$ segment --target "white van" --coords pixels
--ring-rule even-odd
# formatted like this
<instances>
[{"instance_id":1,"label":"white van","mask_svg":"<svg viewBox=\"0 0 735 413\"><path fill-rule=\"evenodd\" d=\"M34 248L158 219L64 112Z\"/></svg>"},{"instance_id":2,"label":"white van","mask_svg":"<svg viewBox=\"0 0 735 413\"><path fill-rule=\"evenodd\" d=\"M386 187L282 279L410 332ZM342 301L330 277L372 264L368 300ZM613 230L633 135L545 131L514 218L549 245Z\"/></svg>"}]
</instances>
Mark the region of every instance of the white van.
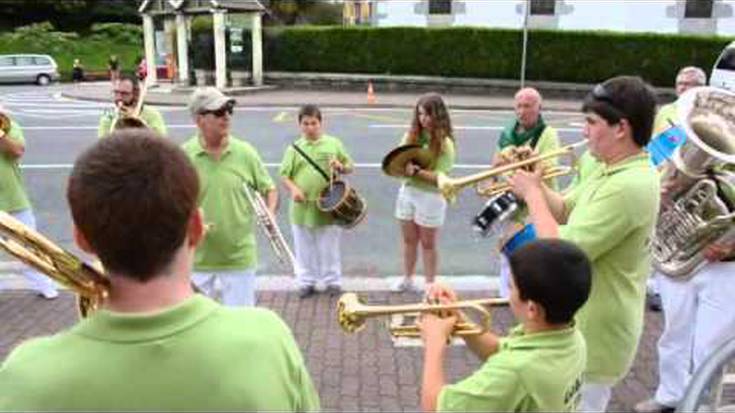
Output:
<instances>
[{"instance_id":1,"label":"white van","mask_svg":"<svg viewBox=\"0 0 735 413\"><path fill-rule=\"evenodd\" d=\"M710 86L722 88L735 91L735 42L732 42L724 49L715 63L710 78Z\"/></svg>"},{"instance_id":2,"label":"white van","mask_svg":"<svg viewBox=\"0 0 735 413\"><path fill-rule=\"evenodd\" d=\"M59 76L56 63L51 56L38 54L17 54L13 55L0 55L0 82L32 82L43 86L47 85L52 81L58 80Z\"/></svg>"}]
</instances>

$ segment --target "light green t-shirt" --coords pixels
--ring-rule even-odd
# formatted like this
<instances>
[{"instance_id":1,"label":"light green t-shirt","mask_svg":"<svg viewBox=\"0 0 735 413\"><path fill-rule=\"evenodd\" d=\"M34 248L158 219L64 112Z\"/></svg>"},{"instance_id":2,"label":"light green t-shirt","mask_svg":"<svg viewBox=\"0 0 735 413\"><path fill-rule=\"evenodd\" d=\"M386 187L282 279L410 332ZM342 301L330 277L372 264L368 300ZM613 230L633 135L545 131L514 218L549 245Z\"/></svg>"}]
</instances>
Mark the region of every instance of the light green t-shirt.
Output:
<instances>
[{"instance_id":1,"label":"light green t-shirt","mask_svg":"<svg viewBox=\"0 0 735 413\"><path fill-rule=\"evenodd\" d=\"M140 117L148 126L151 129L162 136L167 136L167 129L162 116L158 110L148 105L143 105L141 110ZM113 120L115 120L115 110L109 110L104 113L100 120L98 128L98 137L102 138L106 136L111 132L110 130Z\"/></svg>"},{"instance_id":2,"label":"light green t-shirt","mask_svg":"<svg viewBox=\"0 0 735 413\"><path fill-rule=\"evenodd\" d=\"M436 173L442 173L448 175L454 165L455 157L455 147L453 139L449 137L445 137L442 145L442 149L439 155L426 169ZM408 177L403 179L406 185L415 187L430 192L440 192L437 186L427 182L417 177ZM417 144L421 145L424 148L429 149L430 137L425 131L419 137ZM405 134L402 139L400 145L406 145L408 142L408 134Z\"/></svg>"},{"instance_id":3,"label":"light green t-shirt","mask_svg":"<svg viewBox=\"0 0 735 413\"><path fill-rule=\"evenodd\" d=\"M248 203L243 184L247 184L264 196L275 187L273 182L256 150L248 143L229 136L228 144L218 161L208 154L202 146L198 136L194 136L182 145L197 171L200 182L199 206L203 209L205 223L209 225L205 238L196 251L194 266L196 270L241 270L255 268L257 264L257 249L254 229L255 217Z\"/></svg>"},{"instance_id":4,"label":"light green t-shirt","mask_svg":"<svg viewBox=\"0 0 735 413\"><path fill-rule=\"evenodd\" d=\"M290 202L290 218L292 223L312 228L333 224L334 220L331 214L323 212L316 206L322 190L329 185L322 175L298 153L293 147L289 146L286 150L280 166L279 175L291 179L304 193L306 202ZM329 164L331 159L338 159L344 166L352 167L353 161L339 139L328 135L323 135L315 141L302 137L296 141L296 145L321 167L329 175Z\"/></svg>"},{"instance_id":5,"label":"light green t-shirt","mask_svg":"<svg viewBox=\"0 0 735 413\"><path fill-rule=\"evenodd\" d=\"M677 111L676 102L674 102L663 106L659 108L654 121L654 125L653 132L652 136L656 136L667 129L671 127L671 122L678 125L678 115Z\"/></svg>"},{"instance_id":6,"label":"light green t-shirt","mask_svg":"<svg viewBox=\"0 0 735 413\"><path fill-rule=\"evenodd\" d=\"M588 174L564 196L565 206L569 213L566 225L560 226L560 238L574 242L588 255L592 265L592 286L589 299L577 314L577 325L587 341L588 357L586 379L596 383L613 383L623 377L631 366L642 330L646 282L651 267L648 243L656 222L660 199L659 177L646 152L626 159L613 166L589 164Z\"/></svg>"},{"instance_id":7,"label":"light green t-shirt","mask_svg":"<svg viewBox=\"0 0 735 413\"><path fill-rule=\"evenodd\" d=\"M3 152L0 156L0 211L11 212L24 210L30 208L30 202L24 188L23 181L18 160ZM8 135L5 139L10 139L15 142L25 144L24 136L21 127L15 122L11 120Z\"/></svg>"},{"instance_id":8,"label":"light green t-shirt","mask_svg":"<svg viewBox=\"0 0 735 413\"><path fill-rule=\"evenodd\" d=\"M521 325L511 331L510 337L501 339L499 351L493 355L471 376L455 384L443 386L438 399L437 411L496 411L500 412L529 411L576 411L585 363L585 342L580 332L574 327L541 333L525 334Z\"/></svg>"},{"instance_id":9,"label":"light green t-shirt","mask_svg":"<svg viewBox=\"0 0 735 413\"><path fill-rule=\"evenodd\" d=\"M0 411L312 411L319 410L319 400L299 349L288 327L274 312L259 308L226 308L201 295L196 295L183 303L162 312L134 315L100 311L66 331L52 336L27 341L15 349L0 368Z\"/></svg>"}]
</instances>

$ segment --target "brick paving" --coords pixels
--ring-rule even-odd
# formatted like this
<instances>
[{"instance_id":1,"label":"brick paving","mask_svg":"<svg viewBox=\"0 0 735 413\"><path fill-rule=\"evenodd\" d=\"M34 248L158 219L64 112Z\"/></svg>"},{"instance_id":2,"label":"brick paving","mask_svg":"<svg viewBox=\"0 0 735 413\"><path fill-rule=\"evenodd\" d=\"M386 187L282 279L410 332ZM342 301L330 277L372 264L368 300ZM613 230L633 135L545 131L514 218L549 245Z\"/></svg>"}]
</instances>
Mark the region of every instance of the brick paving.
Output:
<instances>
[{"instance_id":1,"label":"brick paving","mask_svg":"<svg viewBox=\"0 0 735 413\"><path fill-rule=\"evenodd\" d=\"M276 291L259 292L259 305L270 308L280 314L291 327L307 362L309 370L320 394L322 406L325 411L419 411L419 391L422 357L421 348L395 347L381 320L369 320L366 329L350 336L342 331L335 320L336 297L321 295L300 301L294 292ZM75 297L70 292L63 292L57 300L47 301L27 290L7 290L0 293L0 360L4 359L13 347L24 340L35 336L52 334L72 325L77 317ZM656 355L656 341L661 332L662 320L660 313L647 312L646 327L632 371L614 390L609 411L630 411L634 404L652 393L657 382ZM448 380L455 381L469 374L478 367L479 361L464 347L451 347L447 362ZM402 295L379 291L362 294L372 304L415 302L419 297L408 293ZM500 308L493 313L496 330L506 332L512 322L512 316L507 308ZM476 292L472 294L463 294L463 298L477 298L490 293Z\"/></svg>"}]
</instances>

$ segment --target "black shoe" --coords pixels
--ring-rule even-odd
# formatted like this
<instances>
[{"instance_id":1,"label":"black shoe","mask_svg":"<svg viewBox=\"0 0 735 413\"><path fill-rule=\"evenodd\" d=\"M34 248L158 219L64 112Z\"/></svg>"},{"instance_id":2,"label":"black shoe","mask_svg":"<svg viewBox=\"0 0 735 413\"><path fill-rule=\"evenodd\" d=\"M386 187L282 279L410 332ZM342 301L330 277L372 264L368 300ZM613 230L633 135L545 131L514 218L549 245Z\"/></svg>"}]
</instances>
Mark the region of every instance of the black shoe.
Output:
<instances>
[{"instance_id":1,"label":"black shoe","mask_svg":"<svg viewBox=\"0 0 735 413\"><path fill-rule=\"evenodd\" d=\"M342 289L339 285L331 285L326 287L325 292L326 293L330 296L335 296L341 294L342 294L343 290Z\"/></svg>"},{"instance_id":2,"label":"black shoe","mask_svg":"<svg viewBox=\"0 0 735 413\"><path fill-rule=\"evenodd\" d=\"M650 294L652 295L648 295L648 306L649 310L656 312L661 312L662 310L662 305L661 298L660 294Z\"/></svg>"},{"instance_id":3,"label":"black shoe","mask_svg":"<svg viewBox=\"0 0 735 413\"><path fill-rule=\"evenodd\" d=\"M315 290L314 286L302 286L301 288L300 286L298 293L298 297L301 299L307 298L316 294L316 290Z\"/></svg>"}]
</instances>

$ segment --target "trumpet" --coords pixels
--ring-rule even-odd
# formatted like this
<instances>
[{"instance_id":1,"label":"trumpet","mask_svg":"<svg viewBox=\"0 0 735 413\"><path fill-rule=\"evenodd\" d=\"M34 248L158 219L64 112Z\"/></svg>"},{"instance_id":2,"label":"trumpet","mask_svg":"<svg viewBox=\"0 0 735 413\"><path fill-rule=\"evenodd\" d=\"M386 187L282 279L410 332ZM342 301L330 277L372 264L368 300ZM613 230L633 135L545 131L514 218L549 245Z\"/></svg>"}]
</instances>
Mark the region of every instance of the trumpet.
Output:
<instances>
[{"instance_id":1,"label":"trumpet","mask_svg":"<svg viewBox=\"0 0 735 413\"><path fill-rule=\"evenodd\" d=\"M263 231L277 258L283 265L288 265L292 270L295 269L295 259L293 254L281 232L274 217L273 217L261 195L247 184L244 184L244 191L248 202L255 215L258 225Z\"/></svg>"},{"instance_id":2,"label":"trumpet","mask_svg":"<svg viewBox=\"0 0 735 413\"><path fill-rule=\"evenodd\" d=\"M534 156L521 161L493 168L482 172L459 178L452 178L443 174L439 174L437 183L440 191L445 198L451 202L455 201L458 194L462 189L488 179L501 176L554 157L568 156L572 158L572 166L561 166L548 168L544 172L543 179L548 179L559 176L576 173L576 168L574 165L576 158L575 150L584 146L588 143L584 140L560 148L541 155ZM481 195L490 196L505 192L509 190L511 186L506 182L498 182L487 187L479 191Z\"/></svg>"},{"instance_id":3,"label":"trumpet","mask_svg":"<svg viewBox=\"0 0 735 413\"><path fill-rule=\"evenodd\" d=\"M3 113L0 112L0 132L3 132L0 136L7 135L10 131L11 125L11 121L9 117Z\"/></svg>"},{"instance_id":4,"label":"trumpet","mask_svg":"<svg viewBox=\"0 0 735 413\"><path fill-rule=\"evenodd\" d=\"M100 269L86 263L76 256L63 249L39 233L29 228L5 212L0 211L0 247L21 261L74 291L79 295L78 308L82 318L100 307L108 295L110 285L108 280Z\"/></svg>"},{"instance_id":5,"label":"trumpet","mask_svg":"<svg viewBox=\"0 0 735 413\"><path fill-rule=\"evenodd\" d=\"M491 324L491 313L487 307L508 305L508 299L495 298L460 301L448 304L438 304L422 303L402 305L370 306L354 293L345 293L340 298L337 305L338 322L344 331L350 333L357 332L365 328L366 318L381 316L390 316L398 314L410 315L416 317L422 313L439 313L452 310L459 310L462 316L453 329L452 336L457 337L477 335L489 331ZM389 332L394 337L419 337L421 332L415 323L411 325L389 326ZM464 316L464 310L472 310L480 317L479 321L475 322Z\"/></svg>"}]
</instances>

